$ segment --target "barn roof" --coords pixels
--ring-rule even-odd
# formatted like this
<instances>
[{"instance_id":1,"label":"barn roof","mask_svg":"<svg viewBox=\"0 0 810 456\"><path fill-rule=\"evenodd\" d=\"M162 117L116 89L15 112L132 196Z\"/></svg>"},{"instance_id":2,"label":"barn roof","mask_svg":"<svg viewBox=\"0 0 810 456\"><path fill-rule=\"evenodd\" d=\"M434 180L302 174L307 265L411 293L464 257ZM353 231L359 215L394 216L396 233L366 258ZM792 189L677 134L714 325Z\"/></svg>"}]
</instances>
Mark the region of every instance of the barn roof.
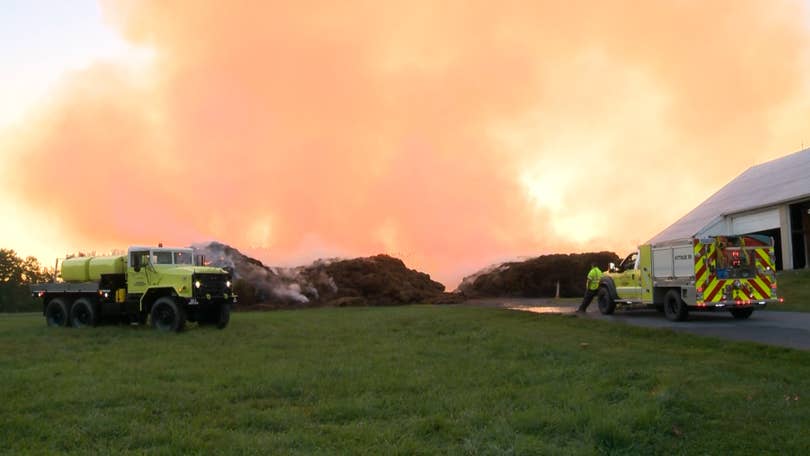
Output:
<instances>
[{"instance_id":1,"label":"barn roof","mask_svg":"<svg viewBox=\"0 0 810 456\"><path fill-rule=\"evenodd\" d=\"M810 147L790 155L751 167L726 185L706 200L673 224L651 239L650 244L692 237L719 219L728 215L766 207L801 199L810 198Z\"/></svg>"}]
</instances>

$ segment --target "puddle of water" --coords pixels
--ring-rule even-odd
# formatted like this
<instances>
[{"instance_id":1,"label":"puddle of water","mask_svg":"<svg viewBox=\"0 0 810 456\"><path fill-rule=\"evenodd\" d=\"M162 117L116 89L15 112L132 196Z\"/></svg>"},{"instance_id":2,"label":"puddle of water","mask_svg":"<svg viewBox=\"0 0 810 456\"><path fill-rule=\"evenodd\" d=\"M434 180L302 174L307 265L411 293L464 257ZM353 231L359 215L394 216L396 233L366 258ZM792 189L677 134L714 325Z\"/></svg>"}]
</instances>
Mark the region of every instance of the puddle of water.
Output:
<instances>
[{"instance_id":1,"label":"puddle of water","mask_svg":"<svg viewBox=\"0 0 810 456\"><path fill-rule=\"evenodd\" d=\"M548 314L572 314L577 309L571 307L549 306L512 306L507 308L511 310L515 310L531 312L535 313Z\"/></svg>"}]
</instances>

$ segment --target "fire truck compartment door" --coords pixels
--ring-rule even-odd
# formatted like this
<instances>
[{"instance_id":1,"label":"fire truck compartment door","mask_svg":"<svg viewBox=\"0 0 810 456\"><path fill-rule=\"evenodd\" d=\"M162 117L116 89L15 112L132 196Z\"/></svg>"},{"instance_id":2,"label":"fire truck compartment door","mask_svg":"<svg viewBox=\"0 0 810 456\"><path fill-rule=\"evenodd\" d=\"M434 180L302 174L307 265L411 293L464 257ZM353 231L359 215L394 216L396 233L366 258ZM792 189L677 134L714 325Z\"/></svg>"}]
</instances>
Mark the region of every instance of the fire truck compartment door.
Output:
<instances>
[{"instance_id":1,"label":"fire truck compartment door","mask_svg":"<svg viewBox=\"0 0 810 456\"><path fill-rule=\"evenodd\" d=\"M658 279L669 279L690 277L694 276L694 259L692 246L688 245L681 246L652 248L653 276Z\"/></svg>"}]
</instances>

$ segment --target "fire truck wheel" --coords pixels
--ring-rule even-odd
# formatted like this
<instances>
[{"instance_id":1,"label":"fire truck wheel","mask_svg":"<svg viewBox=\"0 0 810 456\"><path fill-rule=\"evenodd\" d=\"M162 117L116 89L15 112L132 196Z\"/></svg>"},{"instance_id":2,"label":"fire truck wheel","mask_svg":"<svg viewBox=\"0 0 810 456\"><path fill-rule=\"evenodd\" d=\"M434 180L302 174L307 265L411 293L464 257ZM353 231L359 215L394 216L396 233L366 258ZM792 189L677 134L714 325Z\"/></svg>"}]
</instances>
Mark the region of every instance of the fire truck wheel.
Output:
<instances>
[{"instance_id":1,"label":"fire truck wheel","mask_svg":"<svg viewBox=\"0 0 810 456\"><path fill-rule=\"evenodd\" d=\"M220 306L220 310L218 318L216 321L216 327L219 329L224 329L229 324L231 309L231 304L224 303Z\"/></svg>"},{"instance_id":2,"label":"fire truck wheel","mask_svg":"<svg viewBox=\"0 0 810 456\"><path fill-rule=\"evenodd\" d=\"M598 307L601 313L605 315L610 315L614 313L616 305L614 301L611 298L609 292L605 287L601 287L598 292L597 297L597 301Z\"/></svg>"},{"instance_id":3,"label":"fire truck wheel","mask_svg":"<svg viewBox=\"0 0 810 456\"><path fill-rule=\"evenodd\" d=\"M68 325L69 317L67 306L63 298L55 298L50 300L46 308L45 315L47 325L51 327L63 327Z\"/></svg>"},{"instance_id":4,"label":"fire truck wheel","mask_svg":"<svg viewBox=\"0 0 810 456\"><path fill-rule=\"evenodd\" d=\"M177 304L173 298L167 296L159 298L155 301L150 312L151 324L153 328L163 331L172 331L179 332L183 330L186 321L186 317L183 309Z\"/></svg>"},{"instance_id":5,"label":"fire truck wheel","mask_svg":"<svg viewBox=\"0 0 810 456\"><path fill-rule=\"evenodd\" d=\"M687 319L688 311L686 304L681 300L679 292L676 290L670 290L665 294L664 305L664 309L667 319L674 321L683 321Z\"/></svg>"},{"instance_id":6,"label":"fire truck wheel","mask_svg":"<svg viewBox=\"0 0 810 456\"><path fill-rule=\"evenodd\" d=\"M745 308L741 309L731 309L730 311L732 315L735 319L745 319L749 318L752 314L754 309L752 308Z\"/></svg>"},{"instance_id":7,"label":"fire truck wheel","mask_svg":"<svg viewBox=\"0 0 810 456\"><path fill-rule=\"evenodd\" d=\"M75 328L79 328L89 326L95 326L96 322L96 313L93 305L88 298L79 298L72 304L70 312L70 323Z\"/></svg>"}]
</instances>

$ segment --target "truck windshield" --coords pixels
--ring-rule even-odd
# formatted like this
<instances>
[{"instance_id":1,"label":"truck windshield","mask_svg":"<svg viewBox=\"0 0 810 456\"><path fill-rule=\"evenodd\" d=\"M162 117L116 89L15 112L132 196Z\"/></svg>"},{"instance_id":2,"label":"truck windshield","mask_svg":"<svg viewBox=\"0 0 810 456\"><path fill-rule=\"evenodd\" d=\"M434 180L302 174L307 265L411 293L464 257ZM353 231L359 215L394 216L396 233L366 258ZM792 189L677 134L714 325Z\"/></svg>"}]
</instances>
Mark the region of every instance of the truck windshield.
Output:
<instances>
[{"instance_id":1,"label":"truck windshield","mask_svg":"<svg viewBox=\"0 0 810 456\"><path fill-rule=\"evenodd\" d=\"M191 251L152 251L152 263L158 265L191 265L193 260Z\"/></svg>"},{"instance_id":2,"label":"truck windshield","mask_svg":"<svg viewBox=\"0 0 810 456\"><path fill-rule=\"evenodd\" d=\"M184 252L180 251L181 252L174 252L174 264L187 265L192 265L192 254L188 252Z\"/></svg>"},{"instance_id":3,"label":"truck windshield","mask_svg":"<svg viewBox=\"0 0 810 456\"><path fill-rule=\"evenodd\" d=\"M637 265L638 252L633 252L626 257L620 264L617 269L619 273L620 272L631 270L635 269Z\"/></svg>"},{"instance_id":4,"label":"truck windshield","mask_svg":"<svg viewBox=\"0 0 810 456\"><path fill-rule=\"evenodd\" d=\"M168 265L172 264L172 252L166 251L159 251L153 253L153 264L160 265Z\"/></svg>"}]
</instances>

